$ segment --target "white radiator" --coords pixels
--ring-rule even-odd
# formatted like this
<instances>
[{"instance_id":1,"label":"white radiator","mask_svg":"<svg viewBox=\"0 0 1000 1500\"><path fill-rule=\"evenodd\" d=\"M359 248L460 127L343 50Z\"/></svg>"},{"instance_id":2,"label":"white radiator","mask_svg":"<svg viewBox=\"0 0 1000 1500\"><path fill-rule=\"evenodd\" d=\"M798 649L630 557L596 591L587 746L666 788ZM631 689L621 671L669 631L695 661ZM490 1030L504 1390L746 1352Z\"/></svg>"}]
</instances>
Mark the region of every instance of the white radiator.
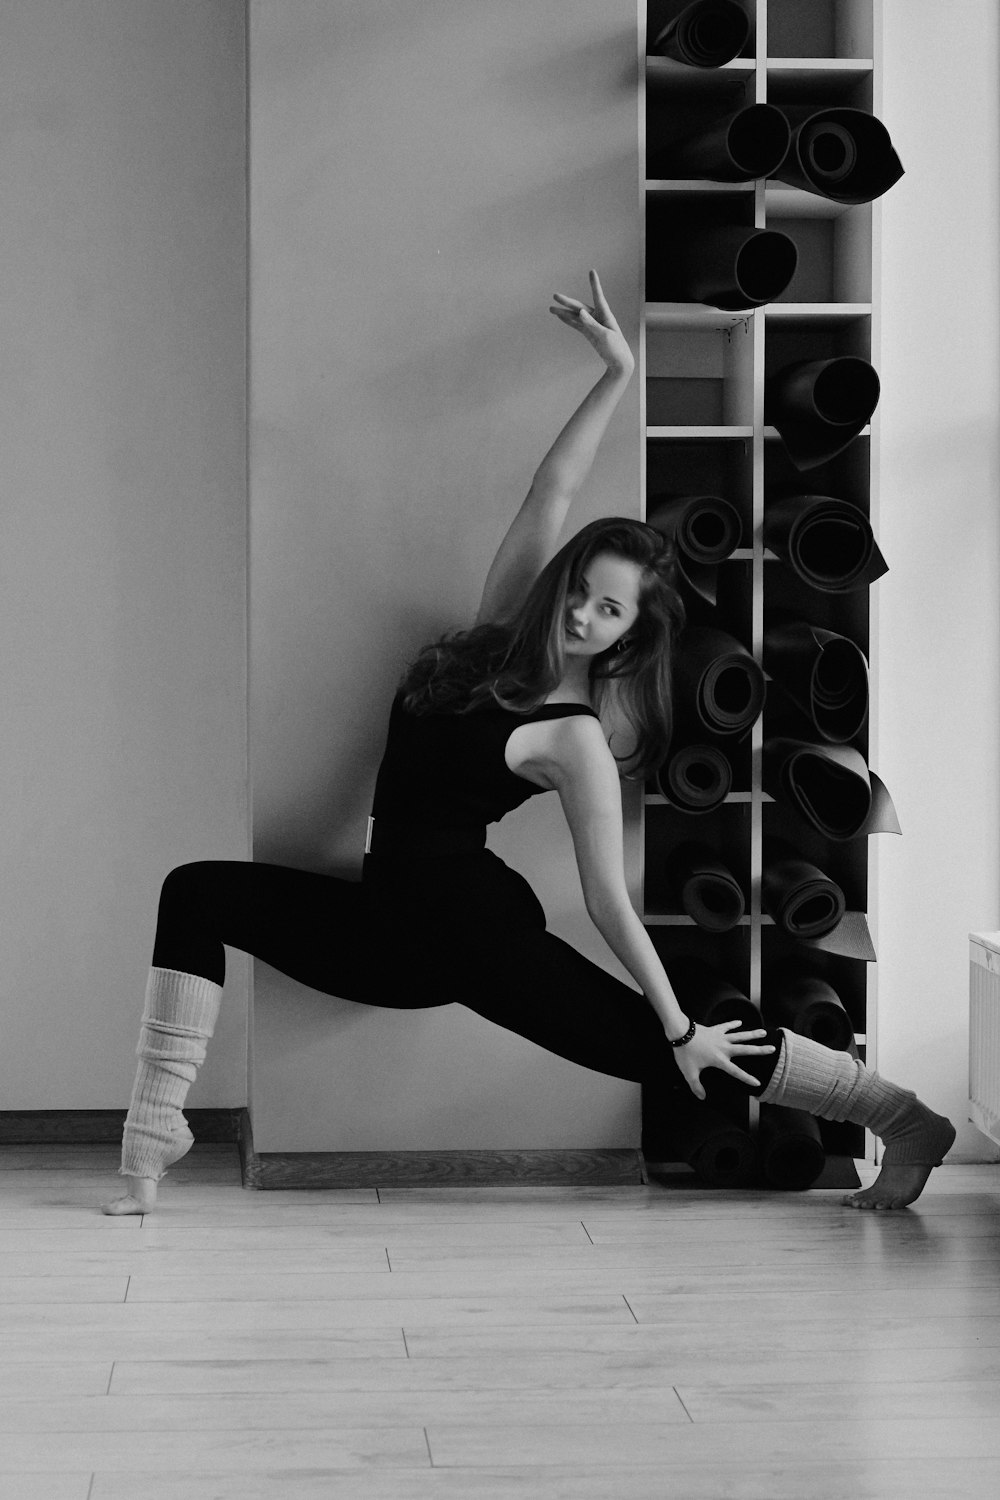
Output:
<instances>
[{"instance_id":1,"label":"white radiator","mask_svg":"<svg viewBox=\"0 0 1000 1500\"><path fill-rule=\"evenodd\" d=\"M1000 1145L1000 932L987 933L970 933L970 1049L969 1072L969 1119L990 1139Z\"/></svg>"}]
</instances>

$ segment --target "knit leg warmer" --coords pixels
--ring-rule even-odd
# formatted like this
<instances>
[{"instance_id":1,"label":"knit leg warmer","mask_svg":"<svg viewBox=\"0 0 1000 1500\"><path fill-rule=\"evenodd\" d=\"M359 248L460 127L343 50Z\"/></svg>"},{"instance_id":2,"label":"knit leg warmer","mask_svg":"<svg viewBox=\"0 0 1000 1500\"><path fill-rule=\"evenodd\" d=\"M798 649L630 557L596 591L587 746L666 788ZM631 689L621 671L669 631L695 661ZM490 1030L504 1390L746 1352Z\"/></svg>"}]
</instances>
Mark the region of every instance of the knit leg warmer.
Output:
<instances>
[{"instance_id":1,"label":"knit leg warmer","mask_svg":"<svg viewBox=\"0 0 1000 1500\"><path fill-rule=\"evenodd\" d=\"M956 1132L950 1121L927 1108L914 1093L896 1086L846 1052L832 1050L802 1035L783 1028L783 1044L777 1067L759 1097L761 1101L803 1109L816 1116L835 1121L850 1121L872 1130L884 1143L883 1163L938 1165L954 1141Z\"/></svg>"},{"instance_id":2,"label":"knit leg warmer","mask_svg":"<svg viewBox=\"0 0 1000 1500\"><path fill-rule=\"evenodd\" d=\"M207 1040L213 1035L223 988L200 976L155 967L150 970L137 1054L139 1061L124 1129L121 1174L160 1180L168 1166L182 1157L194 1141L181 1110L198 1067L205 1057Z\"/></svg>"}]
</instances>

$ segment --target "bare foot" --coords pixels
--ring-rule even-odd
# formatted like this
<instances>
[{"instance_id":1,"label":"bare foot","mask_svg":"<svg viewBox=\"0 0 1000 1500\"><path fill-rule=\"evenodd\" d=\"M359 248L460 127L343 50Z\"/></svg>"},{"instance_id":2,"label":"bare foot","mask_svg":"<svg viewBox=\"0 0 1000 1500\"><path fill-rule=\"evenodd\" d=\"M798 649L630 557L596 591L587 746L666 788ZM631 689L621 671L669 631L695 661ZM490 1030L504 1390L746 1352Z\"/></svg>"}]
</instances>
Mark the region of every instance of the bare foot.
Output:
<instances>
[{"instance_id":1,"label":"bare foot","mask_svg":"<svg viewBox=\"0 0 1000 1500\"><path fill-rule=\"evenodd\" d=\"M904 1208L911 1203L920 1195L933 1168L933 1164L885 1164L876 1181L868 1188L842 1199L842 1205L861 1210L888 1210Z\"/></svg>"},{"instance_id":2,"label":"bare foot","mask_svg":"<svg viewBox=\"0 0 1000 1500\"><path fill-rule=\"evenodd\" d=\"M155 1205L157 1190L157 1179L127 1176L124 1180L128 1186L128 1193L101 1206L104 1215L117 1216L142 1214L152 1211Z\"/></svg>"}]
</instances>

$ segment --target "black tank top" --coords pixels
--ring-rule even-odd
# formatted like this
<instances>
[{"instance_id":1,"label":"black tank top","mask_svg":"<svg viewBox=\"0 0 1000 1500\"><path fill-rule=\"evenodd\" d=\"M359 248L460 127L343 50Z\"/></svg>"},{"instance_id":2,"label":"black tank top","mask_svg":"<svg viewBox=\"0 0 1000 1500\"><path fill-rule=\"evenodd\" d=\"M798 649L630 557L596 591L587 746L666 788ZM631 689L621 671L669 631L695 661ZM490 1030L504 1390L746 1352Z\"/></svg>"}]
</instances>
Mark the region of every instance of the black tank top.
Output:
<instances>
[{"instance_id":1,"label":"black tank top","mask_svg":"<svg viewBox=\"0 0 1000 1500\"><path fill-rule=\"evenodd\" d=\"M549 704L524 714L491 706L466 714L434 713L419 715L406 712L398 695L392 705L386 747L377 778L372 811L377 826L379 821L445 829L475 829L499 820L534 794L547 790L510 771L504 759L506 743L513 730L523 724L583 714L598 717L590 707L577 704Z\"/></svg>"}]
</instances>

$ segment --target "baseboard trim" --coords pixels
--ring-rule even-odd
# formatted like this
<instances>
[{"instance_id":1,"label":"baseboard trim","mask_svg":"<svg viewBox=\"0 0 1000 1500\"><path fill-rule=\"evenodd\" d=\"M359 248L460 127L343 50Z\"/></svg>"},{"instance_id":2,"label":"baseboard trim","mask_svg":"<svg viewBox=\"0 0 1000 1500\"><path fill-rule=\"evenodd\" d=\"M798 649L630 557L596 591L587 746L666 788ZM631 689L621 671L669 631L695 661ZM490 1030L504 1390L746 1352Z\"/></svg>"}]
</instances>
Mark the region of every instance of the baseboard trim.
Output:
<instances>
[{"instance_id":1,"label":"baseboard trim","mask_svg":"<svg viewBox=\"0 0 1000 1500\"><path fill-rule=\"evenodd\" d=\"M637 1185L646 1182L642 1153L637 1149L565 1150L285 1153L254 1153L251 1144L244 1162L244 1186L267 1190L347 1188L522 1186L604 1186Z\"/></svg>"},{"instance_id":2,"label":"baseboard trim","mask_svg":"<svg viewBox=\"0 0 1000 1500\"><path fill-rule=\"evenodd\" d=\"M0 1111L0 1146L53 1144L64 1145L121 1144L126 1110L50 1110ZM211 1108L185 1110L185 1115L196 1141L209 1144L241 1143L249 1118L245 1107L225 1109Z\"/></svg>"}]
</instances>

